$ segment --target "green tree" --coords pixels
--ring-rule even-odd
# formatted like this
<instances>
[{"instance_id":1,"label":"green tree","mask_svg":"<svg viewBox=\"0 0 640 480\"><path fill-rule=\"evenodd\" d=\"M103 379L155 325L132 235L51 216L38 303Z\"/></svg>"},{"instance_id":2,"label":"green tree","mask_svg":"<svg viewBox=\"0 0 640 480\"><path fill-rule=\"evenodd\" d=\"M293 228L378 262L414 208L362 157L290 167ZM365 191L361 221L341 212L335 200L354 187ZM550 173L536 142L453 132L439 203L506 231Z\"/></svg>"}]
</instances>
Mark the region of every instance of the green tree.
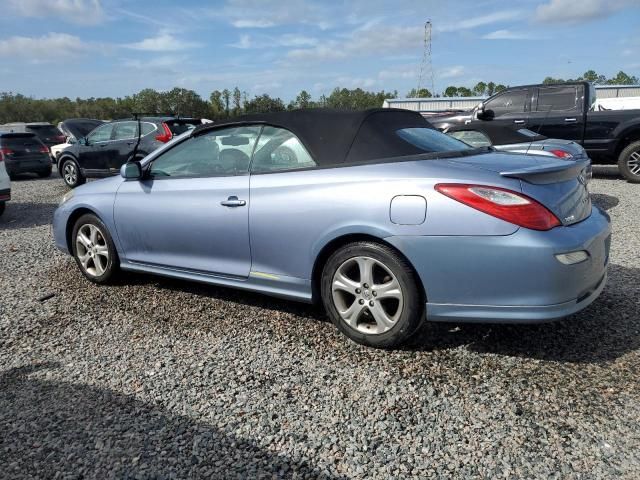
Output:
<instances>
[{"instance_id":1,"label":"green tree","mask_svg":"<svg viewBox=\"0 0 640 480\"><path fill-rule=\"evenodd\" d=\"M430 98L433 96L431 92L427 89L426 88L422 88L418 89L414 88L407 93L407 98Z\"/></svg>"},{"instance_id":2,"label":"green tree","mask_svg":"<svg viewBox=\"0 0 640 480\"><path fill-rule=\"evenodd\" d=\"M638 77L629 75L622 71L619 71L616 76L611 78L606 81L607 84L614 85L633 85L638 84Z\"/></svg>"},{"instance_id":3,"label":"green tree","mask_svg":"<svg viewBox=\"0 0 640 480\"><path fill-rule=\"evenodd\" d=\"M225 112L225 108L222 96L222 92L218 90L214 90L210 95L211 113L211 118L216 119L223 117Z\"/></svg>"},{"instance_id":4,"label":"green tree","mask_svg":"<svg viewBox=\"0 0 640 480\"><path fill-rule=\"evenodd\" d=\"M499 84L495 86L495 93L498 93L507 89L508 87L504 85L500 84Z\"/></svg>"},{"instance_id":5,"label":"green tree","mask_svg":"<svg viewBox=\"0 0 640 480\"><path fill-rule=\"evenodd\" d=\"M495 83L490 81L490 82L487 83L486 93L488 96L492 96L495 92Z\"/></svg>"},{"instance_id":6,"label":"green tree","mask_svg":"<svg viewBox=\"0 0 640 480\"><path fill-rule=\"evenodd\" d=\"M273 98L266 94L257 96L245 103L244 107L246 113L265 113L285 110L285 103L279 98Z\"/></svg>"},{"instance_id":7,"label":"green tree","mask_svg":"<svg viewBox=\"0 0 640 480\"><path fill-rule=\"evenodd\" d=\"M233 91L233 115L236 116L241 114L242 112L241 97L241 92L238 87L235 87Z\"/></svg>"},{"instance_id":8,"label":"green tree","mask_svg":"<svg viewBox=\"0 0 640 480\"><path fill-rule=\"evenodd\" d=\"M458 87L458 95L461 97L470 97L474 96L474 92L470 89L466 87Z\"/></svg>"},{"instance_id":9,"label":"green tree","mask_svg":"<svg viewBox=\"0 0 640 480\"><path fill-rule=\"evenodd\" d=\"M458 88L454 86L448 86L444 91L444 96L447 97L455 97L459 96L458 93Z\"/></svg>"},{"instance_id":10,"label":"green tree","mask_svg":"<svg viewBox=\"0 0 640 480\"><path fill-rule=\"evenodd\" d=\"M483 96L486 94L487 88L487 84L484 82L480 81L474 86L473 91L475 95L479 96Z\"/></svg>"},{"instance_id":11,"label":"green tree","mask_svg":"<svg viewBox=\"0 0 640 480\"><path fill-rule=\"evenodd\" d=\"M225 115L228 117L230 114L230 104L231 92L227 89L225 88L222 92L222 96L224 104Z\"/></svg>"}]
</instances>

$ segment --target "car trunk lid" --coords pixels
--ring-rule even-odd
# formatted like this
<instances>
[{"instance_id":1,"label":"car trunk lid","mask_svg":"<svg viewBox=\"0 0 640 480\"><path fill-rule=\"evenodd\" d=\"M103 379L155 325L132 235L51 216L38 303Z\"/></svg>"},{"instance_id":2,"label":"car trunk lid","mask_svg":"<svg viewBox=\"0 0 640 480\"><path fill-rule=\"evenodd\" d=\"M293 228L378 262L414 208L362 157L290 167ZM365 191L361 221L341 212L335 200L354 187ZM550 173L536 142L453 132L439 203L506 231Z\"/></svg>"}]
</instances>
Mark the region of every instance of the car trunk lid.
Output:
<instances>
[{"instance_id":1,"label":"car trunk lid","mask_svg":"<svg viewBox=\"0 0 640 480\"><path fill-rule=\"evenodd\" d=\"M452 161L488 170L494 171L504 177L520 179L522 193L541 203L556 215L563 225L569 225L582 221L591 214L591 201L587 187L589 160L576 161L558 160L547 157L538 157L521 155L493 154L459 158Z\"/></svg>"}]
</instances>

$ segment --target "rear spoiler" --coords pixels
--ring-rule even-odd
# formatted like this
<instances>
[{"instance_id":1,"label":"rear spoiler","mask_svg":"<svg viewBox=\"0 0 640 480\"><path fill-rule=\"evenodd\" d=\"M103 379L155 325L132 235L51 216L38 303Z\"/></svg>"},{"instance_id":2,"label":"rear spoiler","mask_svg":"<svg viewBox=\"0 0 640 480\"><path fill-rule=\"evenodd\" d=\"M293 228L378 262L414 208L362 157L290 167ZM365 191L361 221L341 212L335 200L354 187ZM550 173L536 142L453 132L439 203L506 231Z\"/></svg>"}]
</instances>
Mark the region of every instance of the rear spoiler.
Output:
<instances>
[{"instance_id":1,"label":"rear spoiler","mask_svg":"<svg viewBox=\"0 0 640 480\"><path fill-rule=\"evenodd\" d=\"M532 166L519 169L499 172L501 176L520 179L533 184L545 184L556 183L573 179L580 176L588 166L590 162L589 160L572 161L573 160L560 160L544 166Z\"/></svg>"}]
</instances>

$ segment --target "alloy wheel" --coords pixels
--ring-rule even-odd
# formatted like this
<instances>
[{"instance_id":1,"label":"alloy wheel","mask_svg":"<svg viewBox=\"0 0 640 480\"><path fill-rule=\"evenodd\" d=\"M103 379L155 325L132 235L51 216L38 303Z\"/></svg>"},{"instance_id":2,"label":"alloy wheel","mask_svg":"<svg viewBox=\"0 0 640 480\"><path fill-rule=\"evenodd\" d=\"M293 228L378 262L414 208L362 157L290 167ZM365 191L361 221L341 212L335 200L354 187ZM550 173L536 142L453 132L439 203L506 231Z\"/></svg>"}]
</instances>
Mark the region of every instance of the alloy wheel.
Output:
<instances>
[{"instance_id":1,"label":"alloy wheel","mask_svg":"<svg viewBox=\"0 0 640 480\"><path fill-rule=\"evenodd\" d=\"M404 301L403 292L399 281L389 268L379 261L370 257L358 256L349 259L340 265L334 274L331 287L334 304L342 320L352 328L360 332L368 334L383 334L395 326L402 313Z\"/></svg>"},{"instance_id":2,"label":"alloy wheel","mask_svg":"<svg viewBox=\"0 0 640 480\"><path fill-rule=\"evenodd\" d=\"M72 161L69 161L64 164L63 174L65 182L69 185L74 185L77 183L78 175L77 169L75 165Z\"/></svg>"},{"instance_id":3,"label":"alloy wheel","mask_svg":"<svg viewBox=\"0 0 640 480\"><path fill-rule=\"evenodd\" d=\"M87 274L93 277L99 277L103 275L107 268L109 260L109 251L105 237L99 228L92 224L86 224L78 229L76 240L76 255L82 267Z\"/></svg>"},{"instance_id":4,"label":"alloy wheel","mask_svg":"<svg viewBox=\"0 0 640 480\"><path fill-rule=\"evenodd\" d=\"M640 151L636 151L631 153L627 161L627 165L631 174L636 175L640 175Z\"/></svg>"}]
</instances>

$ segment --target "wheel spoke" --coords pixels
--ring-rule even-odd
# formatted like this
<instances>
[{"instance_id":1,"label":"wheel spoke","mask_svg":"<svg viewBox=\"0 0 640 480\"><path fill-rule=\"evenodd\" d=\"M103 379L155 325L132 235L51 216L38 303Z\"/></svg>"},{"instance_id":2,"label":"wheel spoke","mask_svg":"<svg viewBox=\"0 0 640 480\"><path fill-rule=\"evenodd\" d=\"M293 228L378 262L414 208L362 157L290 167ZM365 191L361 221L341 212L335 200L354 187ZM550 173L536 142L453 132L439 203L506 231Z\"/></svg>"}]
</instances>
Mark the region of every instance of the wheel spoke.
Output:
<instances>
[{"instance_id":1,"label":"wheel spoke","mask_svg":"<svg viewBox=\"0 0 640 480\"><path fill-rule=\"evenodd\" d=\"M378 327L378 332L381 333L388 330L393 327L394 323L394 319L389 316L380 303L376 302L373 306L368 308L376 323Z\"/></svg>"},{"instance_id":2,"label":"wheel spoke","mask_svg":"<svg viewBox=\"0 0 640 480\"><path fill-rule=\"evenodd\" d=\"M96 276L100 276L104 273L105 269L105 268L102 263L101 257L96 255L93 258L93 263L95 268L96 274ZM105 261L105 266L106 264L106 259Z\"/></svg>"},{"instance_id":3,"label":"wheel spoke","mask_svg":"<svg viewBox=\"0 0 640 480\"><path fill-rule=\"evenodd\" d=\"M399 283L394 277L392 280L386 283L378 285L374 285L374 289L377 294L377 300L391 298L399 300L402 298L402 294Z\"/></svg>"},{"instance_id":4,"label":"wheel spoke","mask_svg":"<svg viewBox=\"0 0 640 480\"><path fill-rule=\"evenodd\" d=\"M88 267L88 263L91 257L89 252L86 252L84 255L78 256L78 259L83 267L83 268L87 269Z\"/></svg>"},{"instance_id":5,"label":"wheel spoke","mask_svg":"<svg viewBox=\"0 0 640 480\"><path fill-rule=\"evenodd\" d=\"M361 305L356 299L346 310L339 312L342 318L353 328L357 328L357 321L365 307L366 309L365 305Z\"/></svg>"},{"instance_id":6,"label":"wheel spoke","mask_svg":"<svg viewBox=\"0 0 640 480\"><path fill-rule=\"evenodd\" d=\"M373 268L376 262L372 259L367 257L357 257L356 261L358 265L360 276L360 282L363 286L365 284L372 285L373 281Z\"/></svg>"},{"instance_id":7,"label":"wheel spoke","mask_svg":"<svg viewBox=\"0 0 640 480\"><path fill-rule=\"evenodd\" d=\"M356 293L356 289L360 288L360 283L357 282L349 278L344 274L340 270L335 274L332 286L333 291L345 291L353 295L357 294Z\"/></svg>"},{"instance_id":8,"label":"wheel spoke","mask_svg":"<svg viewBox=\"0 0 640 480\"><path fill-rule=\"evenodd\" d=\"M83 245L85 249L90 247L91 244L91 240L81 231L78 232L77 240Z\"/></svg>"},{"instance_id":9,"label":"wheel spoke","mask_svg":"<svg viewBox=\"0 0 640 480\"><path fill-rule=\"evenodd\" d=\"M97 245L98 241L98 235L99 231L98 230L95 226L91 225L89 226L90 232L90 238L91 242L93 245Z\"/></svg>"},{"instance_id":10,"label":"wheel spoke","mask_svg":"<svg viewBox=\"0 0 640 480\"><path fill-rule=\"evenodd\" d=\"M98 255L108 258L108 247L105 245L97 245L95 248L95 254Z\"/></svg>"}]
</instances>

